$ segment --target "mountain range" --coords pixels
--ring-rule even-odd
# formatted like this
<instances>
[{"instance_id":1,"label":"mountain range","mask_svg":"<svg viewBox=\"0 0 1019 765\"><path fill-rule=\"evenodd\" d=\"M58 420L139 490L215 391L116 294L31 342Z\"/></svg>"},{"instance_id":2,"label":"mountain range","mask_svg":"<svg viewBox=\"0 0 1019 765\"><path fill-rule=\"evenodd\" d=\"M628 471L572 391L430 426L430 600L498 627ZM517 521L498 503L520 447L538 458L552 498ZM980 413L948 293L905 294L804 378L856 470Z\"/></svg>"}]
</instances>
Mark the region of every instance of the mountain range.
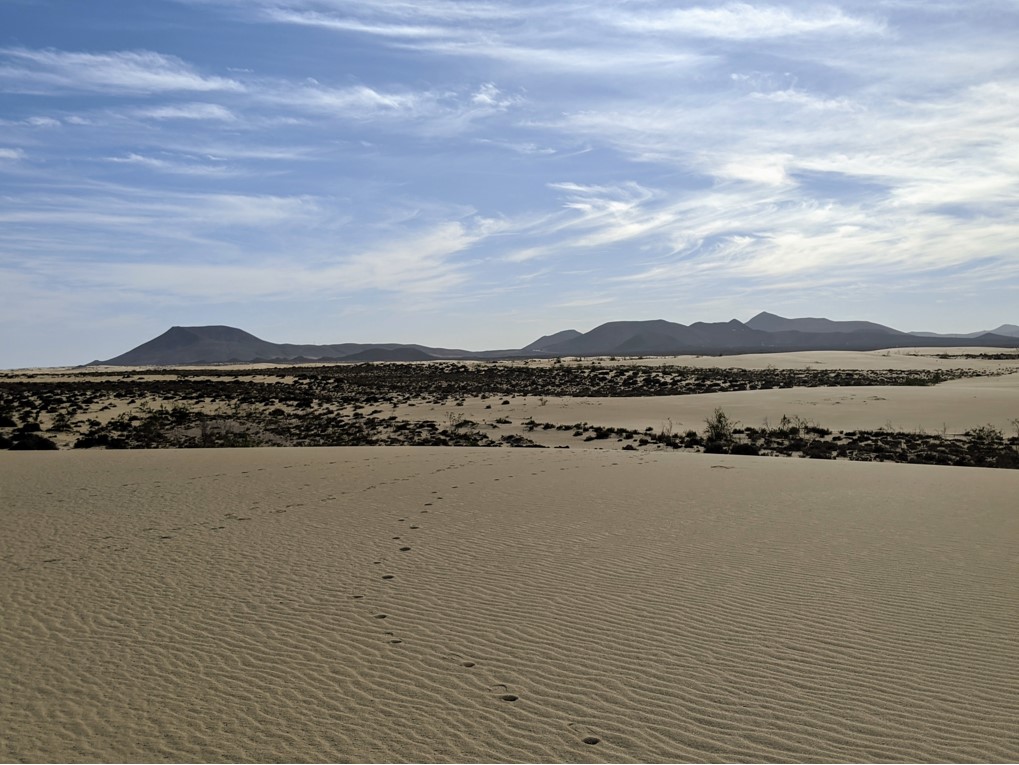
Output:
<instances>
[{"instance_id":1,"label":"mountain range","mask_svg":"<svg viewBox=\"0 0 1019 765\"><path fill-rule=\"evenodd\" d=\"M970 346L1019 348L1019 325L1004 324L992 331L963 334L909 333L869 321L835 321L824 318L786 318L762 311L745 323L734 319L728 322L681 324L663 320L607 322L585 333L570 329L546 335L520 349L477 351L392 343L344 343L324 345L273 343L236 328L225 326L172 327L165 333L119 356L92 364L124 366L270 362L286 363L451 360L570 356L703 354L707 355L814 350L875 350L900 347L951 347L963 340Z\"/></svg>"}]
</instances>

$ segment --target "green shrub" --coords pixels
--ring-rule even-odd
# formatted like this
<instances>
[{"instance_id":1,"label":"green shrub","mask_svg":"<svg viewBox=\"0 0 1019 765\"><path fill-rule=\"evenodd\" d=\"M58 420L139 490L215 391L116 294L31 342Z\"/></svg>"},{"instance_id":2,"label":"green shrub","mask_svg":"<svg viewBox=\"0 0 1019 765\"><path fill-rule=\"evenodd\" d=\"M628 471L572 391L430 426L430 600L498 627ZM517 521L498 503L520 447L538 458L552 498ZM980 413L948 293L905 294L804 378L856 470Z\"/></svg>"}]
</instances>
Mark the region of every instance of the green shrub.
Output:
<instances>
[{"instance_id":1,"label":"green shrub","mask_svg":"<svg viewBox=\"0 0 1019 765\"><path fill-rule=\"evenodd\" d=\"M712 417L705 420L706 426L704 433L705 449L706 453L728 453L733 443L733 429L737 424L728 418L728 417L720 407L715 409Z\"/></svg>"}]
</instances>

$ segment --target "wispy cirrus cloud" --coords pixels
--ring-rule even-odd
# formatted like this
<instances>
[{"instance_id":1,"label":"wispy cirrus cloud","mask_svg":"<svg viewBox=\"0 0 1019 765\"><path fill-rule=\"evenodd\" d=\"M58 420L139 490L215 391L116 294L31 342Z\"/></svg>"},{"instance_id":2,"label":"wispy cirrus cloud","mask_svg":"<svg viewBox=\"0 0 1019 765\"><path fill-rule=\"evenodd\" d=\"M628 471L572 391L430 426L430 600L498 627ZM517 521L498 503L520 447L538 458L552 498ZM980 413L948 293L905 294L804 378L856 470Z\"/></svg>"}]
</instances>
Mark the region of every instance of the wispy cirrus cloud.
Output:
<instances>
[{"instance_id":1,"label":"wispy cirrus cloud","mask_svg":"<svg viewBox=\"0 0 1019 765\"><path fill-rule=\"evenodd\" d=\"M51 90L79 90L121 93L147 93L185 91L200 92L221 91L240 92L245 87L235 80L216 76L203 75L178 57L147 51L121 51L109 53L74 52L50 49L2 48L0 52L0 85L6 90L16 92L37 92Z\"/></svg>"},{"instance_id":2,"label":"wispy cirrus cloud","mask_svg":"<svg viewBox=\"0 0 1019 765\"><path fill-rule=\"evenodd\" d=\"M656 5L647 11L622 5L612 12L602 12L598 17L607 24L633 32L741 41L785 38L806 35L878 35L887 32L886 25L882 20L848 14L836 6L816 6L799 9L788 6L732 2L727 4L678 8Z\"/></svg>"},{"instance_id":3,"label":"wispy cirrus cloud","mask_svg":"<svg viewBox=\"0 0 1019 765\"><path fill-rule=\"evenodd\" d=\"M135 195L127 188L109 187L102 196L29 195L0 213L0 253L20 252L15 270L66 288L108 289L140 299L147 293L174 300L214 300L218 302L253 299L296 300L324 295L346 295L369 289L419 295L442 292L470 279L471 260L462 257L475 247L513 227L512 222L449 209L393 211L378 221L381 236L343 236L351 221L341 202L323 198L250 195L173 193ZM113 241L129 235L133 246L121 248L116 258L107 257ZM74 260L53 256L49 250L61 241ZM299 250L300 258L281 256L281 247ZM149 164L152 158L132 157L128 161ZM47 231L38 230L44 220Z\"/></svg>"},{"instance_id":4,"label":"wispy cirrus cloud","mask_svg":"<svg viewBox=\"0 0 1019 765\"><path fill-rule=\"evenodd\" d=\"M331 87L314 82L295 86L282 83L264 87L256 97L259 101L292 108L302 111L340 117L363 118L386 115L415 115L431 109L436 102L436 97L426 92L405 91L401 92L386 92L362 85L339 88Z\"/></svg>"},{"instance_id":5,"label":"wispy cirrus cloud","mask_svg":"<svg viewBox=\"0 0 1019 765\"><path fill-rule=\"evenodd\" d=\"M439 55L490 60L524 69L582 73L597 71L633 72L690 68L707 60L695 52L653 42L635 48L630 35L619 37L622 16L601 13L600 6L591 7L560 1L525 7L511 3L373 2L348 3L325 0L293 0L284 6L268 0L249 2L217 0L218 4L249 20L314 28L377 39L393 47ZM585 31L600 22L604 33L596 44Z\"/></svg>"},{"instance_id":6,"label":"wispy cirrus cloud","mask_svg":"<svg viewBox=\"0 0 1019 765\"><path fill-rule=\"evenodd\" d=\"M211 103L192 102L191 103L168 104L135 110L134 114L139 117L156 120L208 120L224 122L234 122L237 118L234 113L222 105Z\"/></svg>"},{"instance_id":7,"label":"wispy cirrus cloud","mask_svg":"<svg viewBox=\"0 0 1019 765\"><path fill-rule=\"evenodd\" d=\"M130 153L124 156L107 157L105 161L120 164L124 164L140 166L158 171L186 175L211 176L221 176L227 173L228 169L220 164L212 164L149 156L134 153Z\"/></svg>"}]
</instances>

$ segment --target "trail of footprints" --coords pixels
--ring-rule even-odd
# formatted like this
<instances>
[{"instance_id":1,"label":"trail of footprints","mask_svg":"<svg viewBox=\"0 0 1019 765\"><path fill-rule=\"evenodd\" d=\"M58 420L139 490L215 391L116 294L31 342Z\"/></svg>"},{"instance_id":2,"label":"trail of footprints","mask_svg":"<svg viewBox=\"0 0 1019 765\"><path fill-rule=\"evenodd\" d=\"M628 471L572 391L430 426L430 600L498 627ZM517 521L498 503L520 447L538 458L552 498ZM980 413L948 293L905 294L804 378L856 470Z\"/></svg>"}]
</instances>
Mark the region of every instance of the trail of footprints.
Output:
<instances>
[{"instance_id":1,"label":"trail of footprints","mask_svg":"<svg viewBox=\"0 0 1019 765\"><path fill-rule=\"evenodd\" d=\"M229 527L220 522L216 525L209 525L210 521L206 520L183 527L164 529L152 526L141 529L148 540L165 543L182 532L201 531L219 532ZM392 536L390 541L396 545L396 551L401 555L411 554L415 549L406 536L408 532L418 531L424 521L412 522L405 515L396 519L397 524L403 524L395 530L401 532ZM258 515L284 514L290 509L303 507L307 503L291 503L277 509L261 512L260 502L255 500L245 515L233 512L223 514L223 520L232 523L251 521ZM486 686L494 701L507 704L514 704L523 700L519 694L513 693L509 685L501 682ZM450 470L479 466L492 466L491 458L485 458L437 468L430 474L437 475ZM380 487L422 477L419 472L367 485L359 493L374 491ZM352 599L364 603L373 619L384 623L389 617L388 612L372 609L364 593L351 595ZM101 545L99 549L118 551L128 549L122 546L126 540L105 536L95 541L104 541L110 544ZM428 515L437 502L443 501L443 497L434 490L432 500L424 503L417 515ZM454 654L451 658L463 669L480 669L478 662ZM390 629L381 632L389 644L396 646L403 644L405 640ZM189 477L190 482L225 477L226 473L217 473ZM353 491L341 491L318 498L320 502L331 502ZM596 745L602 742L598 736L584 735L579 740L586 745ZM399 580L395 574L387 572L378 576L384 581L396 586ZM567 726L579 734L577 723L571 722ZM60 558L46 558L43 563L61 562ZM124 487L148 485L140 482L124 484ZM298 464L281 466L285 469L294 469ZM560 470L565 471L578 468L560 466ZM458 489L459 484L449 486L451 491ZM374 560L373 565L382 565L382 560ZM255 468L254 472L262 472L268 468ZM304 483L304 489L311 489L311 483ZM303 467L312 467L313 463L305 463ZM248 474L253 471L243 470L240 474ZM329 480L331 476L326 475L320 480ZM367 457L363 460L370 463L373 458ZM506 475L506 479L513 479L515 475ZM336 465L337 461L330 461L328 465ZM539 474L532 471L532 477ZM27 567L17 567L21 570Z\"/></svg>"},{"instance_id":2,"label":"trail of footprints","mask_svg":"<svg viewBox=\"0 0 1019 765\"><path fill-rule=\"evenodd\" d=\"M495 683L487 686L494 700L504 703L513 704L522 700L519 694L511 692L510 686L505 683ZM414 548L408 544L398 544L405 542L405 529L412 531L422 528L418 522L396 528L401 533L391 537L389 541L398 543L397 552L403 554L412 552ZM362 592L351 596L354 600L362 602L369 610L370 616L377 620L386 620L390 615L383 611L377 611L370 605L369 600ZM578 735L586 731L576 730L581 726L574 722L568 722L568 727L577 734L583 744L593 746L601 743L601 739L595 735ZM459 667L470 670L480 668L477 662L456 654L448 655ZM382 634L389 644L396 646L404 643L404 639L396 634L396 630L384 630ZM428 514L435 503L443 500L443 496L439 496L437 491L433 491L433 501L425 502L417 514ZM455 467L466 468L473 464L492 465L488 460L481 460L476 463L465 463L461 465L452 465L432 471L433 476ZM381 574L382 581L397 583L397 578L394 573ZM397 524L408 524L408 518L405 514L395 519ZM460 485L450 485L450 490L457 490ZM381 565L382 561L374 560L371 565ZM531 472L534 476L547 471ZM505 478L512 479L514 475L509 475ZM407 480L407 477L393 480ZM571 469L563 467L561 471Z\"/></svg>"}]
</instances>

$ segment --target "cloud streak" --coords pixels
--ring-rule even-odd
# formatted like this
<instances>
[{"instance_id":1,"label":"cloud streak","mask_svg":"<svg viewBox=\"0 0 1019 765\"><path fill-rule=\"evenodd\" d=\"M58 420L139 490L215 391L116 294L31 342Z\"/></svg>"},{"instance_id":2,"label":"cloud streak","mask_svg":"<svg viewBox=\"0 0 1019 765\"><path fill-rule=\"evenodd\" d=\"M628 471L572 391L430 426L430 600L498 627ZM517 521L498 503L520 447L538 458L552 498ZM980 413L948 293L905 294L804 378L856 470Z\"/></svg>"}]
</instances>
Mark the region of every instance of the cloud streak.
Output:
<instances>
[{"instance_id":1,"label":"cloud streak","mask_svg":"<svg viewBox=\"0 0 1019 765\"><path fill-rule=\"evenodd\" d=\"M0 86L14 92L44 92L54 90L76 90L118 93L199 92L225 91L238 92L245 90L240 83L228 78L202 75L178 57L147 51L121 51L110 53L93 53L53 50L34 50L23 48L1 48L0 53Z\"/></svg>"},{"instance_id":2,"label":"cloud streak","mask_svg":"<svg viewBox=\"0 0 1019 765\"><path fill-rule=\"evenodd\" d=\"M887 30L882 21L848 15L836 6L824 6L808 8L801 11L786 6L758 5L742 2L721 5L701 6L679 9L657 8L649 12L623 10L601 16L607 24L632 32L741 41L774 39L810 35L881 35Z\"/></svg>"}]
</instances>

